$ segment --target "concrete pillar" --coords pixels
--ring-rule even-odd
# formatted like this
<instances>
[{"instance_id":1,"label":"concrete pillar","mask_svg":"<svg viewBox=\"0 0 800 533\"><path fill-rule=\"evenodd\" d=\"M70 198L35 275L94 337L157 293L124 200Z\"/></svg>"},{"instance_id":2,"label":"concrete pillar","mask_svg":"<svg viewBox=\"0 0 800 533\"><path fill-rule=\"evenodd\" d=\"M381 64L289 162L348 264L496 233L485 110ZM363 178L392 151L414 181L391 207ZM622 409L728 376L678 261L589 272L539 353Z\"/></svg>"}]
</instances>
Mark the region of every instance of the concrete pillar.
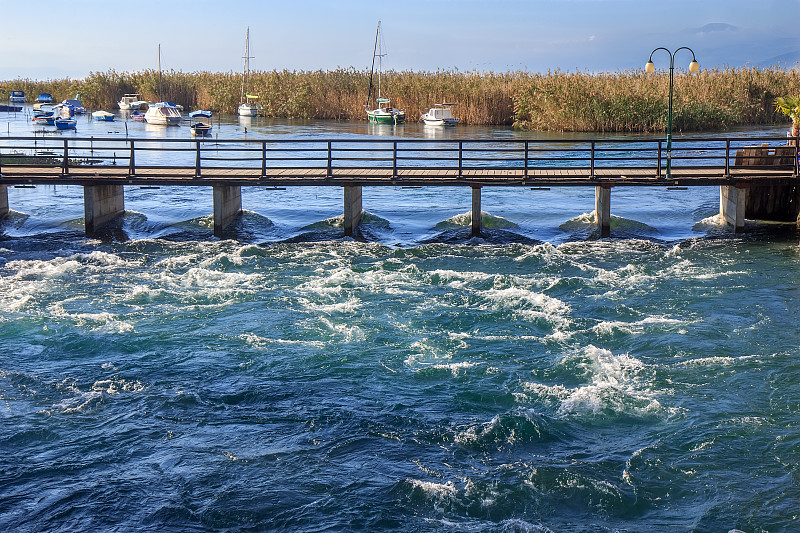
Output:
<instances>
[{"instance_id":1,"label":"concrete pillar","mask_svg":"<svg viewBox=\"0 0 800 533\"><path fill-rule=\"evenodd\" d=\"M480 236L482 229L482 218L481 195L481 186L472 186L472 205L471 228L471 237Z\"/></svg>"},{"instance_id":2,"label":"concrete pillar","mask_svg":"<svg viewBox=\"0 0 800 533\"><path fill-rule=\"evenodd\" d=\"M724 222L733 226L735 231L739 231L744 228L744 224L747 194L747 189L734 186L720 186L720 214Z\"/></svg>"},{"instance_id":3,"label":"concrete pillar","mask_svg":"<svg viewBox=\"0 0 800 533\"><path fill-rule=\"evenodd\" d=\"M595 214L596 222L600 230L600 237L610 237L610 222L611 218L610 207L610 187L597 186L595 189L596 194L595 205Z\"/></svg>"},{"instance_id":4,"label":"concrete pillar","mask_svg":"<svg viewBox=\"0 0 800 533\"><path fill-rule=\"evenodd\" d=\"M213 186L213 208L214 236L221 237L224 231L242 212L241 186Z\"/></svg>"},{"instance_id":5,"label":"concrete pillar","mask_svg":"<svg viewBox=\"0 0 800 533\"><path fill-rule=\"evenodd\" d=\"M93 186L84 186L85 228L85 232L87 236L94 236L98 230L115 218L124 213L124 197L122 185L95 185Z\"/></svg>"},{"instance_id":6,"label":"concrete pillar","mask_svg":"<svg viewBox=\"0 0 800 533\"><path fill-rule=\"evenodd\" d=\"M7 192L7 185L0 185L0 217L6 216L9 211L9 208Z\"/></svg>"},{"instance_id":7,"label":"concrete pillar","mask_svg":"<svg viewBox=\"0 0 800 533\"><path fill-rule=\"evenodd\" d=\"M344 186L344 219L343 224L345 236L353 236L355 230L360 223L362 215L362 186Z\"/></svg>"}]
</instances>

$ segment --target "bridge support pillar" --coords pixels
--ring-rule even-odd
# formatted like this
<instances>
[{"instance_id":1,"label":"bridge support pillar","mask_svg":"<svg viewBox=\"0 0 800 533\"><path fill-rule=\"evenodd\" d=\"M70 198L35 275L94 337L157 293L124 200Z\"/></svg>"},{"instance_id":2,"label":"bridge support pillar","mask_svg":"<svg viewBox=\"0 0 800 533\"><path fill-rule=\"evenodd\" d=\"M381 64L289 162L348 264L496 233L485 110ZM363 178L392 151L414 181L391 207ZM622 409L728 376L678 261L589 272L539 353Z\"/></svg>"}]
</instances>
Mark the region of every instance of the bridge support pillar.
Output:
<instances>
[{"instance_id":1,"label":"bridge support pillar","mask_svg":"<svg viewBox=\"0 0 800 533\"><path fill-rule=\"evenodd\" d=\"M213 211L214 235L218 237L222 237L224 231L242 212L241 186L213 186Z\"/></svg>"},{"instance_id":2,"label":"bridge support pillar","mask_svg":"<svg viewBox=\"0 0 800 533\"><path fill-rule=\"evenodd\" d=\"M733 226L735 231L740 231L744 228L744 224L747 195L747 189L734 186L720 186L720 215L725 223Z\"/></svg>"},{"instance_id":3,"label":"bridge support pillar","mask_svg":"<svg viewBox=\"0 0 800 533\"><path fill-rule=\"evenodd\" d=\"M84 186L85 232L86 236L93 237L105 225L120 215L124 213L124 197L122 185L95 185L91 186Z\"/></svg>"},{"instance_id":4,"label":"bridge support pillar","mask_svg":"<svg viewBox=\"0 0 800 533\"><path fill-rule=\"evenodd\" d=\"M471 236L476 237L481 235L482 229L482 217L481 194L481 186L472 186L472 198L471 221Z\"/></svg>"},{"instance_id":5,"label":"bridge support pillar","mask_svg":"<svg viewBox=\"0 0 800 533\"><path fill-rule=\"evenodd\" d=\"M7 185L0 185L0 219L9 213L9 207L7 191Z\"/></svg>"},{"instance_id":6,"label":"bridge support pillar","mask_svg":"<svg viewBox=\"0 0 800 533\"><path fill-rule=\"evenodd\" d=\"M362 186L344 186L344 217L343 221L344 235L353 237L354 232L361 222L362 214Z\"/></svg>"},{"instance_id":7,"label":"bridge support pillar","mask_svg":"<svg viewBox=\"0 0 800 533\"><path fill-rule=\"evenodd\" d=\"M611 192L610 187L598 186L595 189L595 217L598 228L599 228L601 237L610 237L610 225L611 215L610 210L611 198L610 200Z\"/></svg>"}]
</instances>

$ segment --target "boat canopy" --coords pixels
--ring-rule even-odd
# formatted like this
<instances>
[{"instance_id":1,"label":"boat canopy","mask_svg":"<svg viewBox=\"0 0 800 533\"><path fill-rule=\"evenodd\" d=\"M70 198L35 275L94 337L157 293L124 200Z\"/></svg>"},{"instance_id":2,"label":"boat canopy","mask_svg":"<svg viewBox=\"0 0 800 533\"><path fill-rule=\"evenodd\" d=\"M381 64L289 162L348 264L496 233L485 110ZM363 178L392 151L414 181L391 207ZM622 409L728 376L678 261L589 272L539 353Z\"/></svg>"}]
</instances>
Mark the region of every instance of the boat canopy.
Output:
<instances>
[{"instance_id":1,"label":"boat canopy","mask_svg":"<svg viewBox=\"0 0 800 533\"><path fill-rule=\"evenodd\" d=\"M200 117L207 118L211 118L212 116L212 111L204 110L195 110L197 111L190 112L189 115L192 118Z\"/></svg>"},{"instance_id":2,"label":"boat canopy","mask_svg":"<svg viewBox=\"0 0 800 533\"><path fill-rule=\"evenodd\" d=\"M246 93L246 98L251 99L258 99L261 97L257 95L253 95L248 93L247 95Z\"/></svg>"},{"instance_id":3,"label":"boat canopy","mask_svg":"<svg viewBox=\"0 0 800 533\"><path fill-rule=\"evenodd\" d=\"M390 101L389 99L385 98L378 98L377 97L376 102L380 104L381 103L389 103Z\"/></svg>"},{"instance_id":4,"label":"boat canopy","mask_svg":"<svg viewBox=\"0 0 800 533\"><path fill-rule=\"evenodd\" d=\"M13 90L11 92L11 96L20 97L24 97L25 95L23 91L19 91Z\"/></svg>"}]
</instances>

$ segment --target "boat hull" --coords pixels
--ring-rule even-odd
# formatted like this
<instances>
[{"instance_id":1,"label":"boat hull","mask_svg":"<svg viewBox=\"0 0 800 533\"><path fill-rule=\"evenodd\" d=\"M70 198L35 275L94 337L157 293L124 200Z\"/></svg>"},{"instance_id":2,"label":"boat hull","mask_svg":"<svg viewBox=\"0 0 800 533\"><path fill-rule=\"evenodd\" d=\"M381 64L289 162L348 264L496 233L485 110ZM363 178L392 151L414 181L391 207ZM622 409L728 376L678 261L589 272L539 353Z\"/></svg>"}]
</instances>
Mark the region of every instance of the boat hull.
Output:
<instances>
[{"instance_id":1,"label":"boat hull","mask_svg":"<svg viewBox=\"0 0 800 533\"><path fill-rule=\"evenodd\" d=\"M66 119L60 118L55 120L55 125L59 130L63 130L76 129L77 123L76 119Z\"/></svg>"},{"instance_id":2,"label":"boat hull","mask_svg":"<svg viewBox=\"0 0 800 533\"><path fill-rule=\"evenodd\" d=\"M261 109L260 105L248 104L241 104L238 109L239 116L255 117L260 113Z\"/></svg>"},{"instance_id":3,"label":"boat hull","mask_svg":"<svg viewBox=\"0 0 800 533\"><path fill-rule=\"evenodd\" d=\"M405 113L401 111L388 112L373 110L367 110L368 120L370 123L383 124L390 124L394 125L403 123L405 119Z\"/></svg>"}]
</instances>

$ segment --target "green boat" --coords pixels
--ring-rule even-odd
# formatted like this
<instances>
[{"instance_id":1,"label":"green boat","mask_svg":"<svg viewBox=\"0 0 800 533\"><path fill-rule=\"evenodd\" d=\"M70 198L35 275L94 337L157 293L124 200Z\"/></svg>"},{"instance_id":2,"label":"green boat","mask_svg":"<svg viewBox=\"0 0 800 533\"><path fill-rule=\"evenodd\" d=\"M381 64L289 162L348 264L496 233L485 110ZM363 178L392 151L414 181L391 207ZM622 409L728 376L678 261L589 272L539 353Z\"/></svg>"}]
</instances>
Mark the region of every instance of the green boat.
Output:
<instances>
[{"instance_id":1,"label":"green boat","mask_svg":"<svg viewBox=\"0 0 800 533\"><path fill-rule=\"evenodd\" d=\"M385 54L383 51L383 42L381 28L381 22L378 21L370 78L367 102L364 107L370 123L397 125L403 123L405 119L405 111L392 107L389 98L381 98L381 76L382 58ZM377 107L370 107L370 102L373 89L373 76L376 56L378 59L378 79L377 96L375 100Z\"/></svg>"}]
</instances>

